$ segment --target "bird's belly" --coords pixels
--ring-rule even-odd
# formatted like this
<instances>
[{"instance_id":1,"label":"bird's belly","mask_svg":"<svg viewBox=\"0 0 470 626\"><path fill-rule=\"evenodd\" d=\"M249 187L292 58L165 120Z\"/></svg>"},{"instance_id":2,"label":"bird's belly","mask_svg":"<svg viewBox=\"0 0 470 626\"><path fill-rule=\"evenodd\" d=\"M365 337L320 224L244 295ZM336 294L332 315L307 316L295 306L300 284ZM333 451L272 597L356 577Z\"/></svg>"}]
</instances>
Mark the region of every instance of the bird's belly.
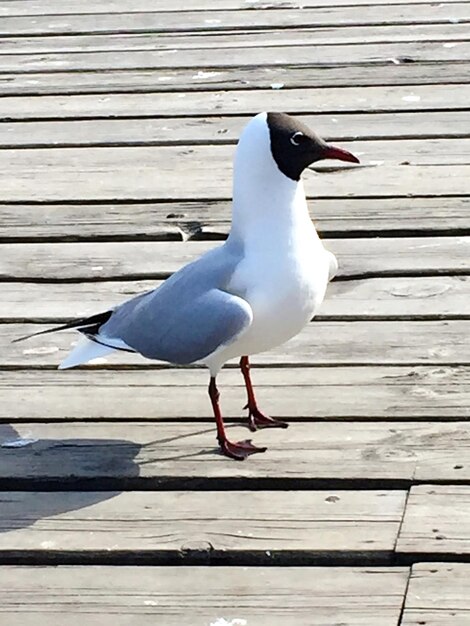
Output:
<instances>
[{"instance_id":1,"label":"bird's belly","mask_svg":"<svg viewBox=\"0 0 470 626\"><path fill-rule=\"evenodd\" d=\"M270 274L263 276L263 280L253 281L253 287L248 289L243 296L251 306L253 314L253 320L250 327L233 346L227 346L227 350L237 352L234 356L241 354L253 354L271 349L287 341L300 332L316 313L324 297L328 279L328 265L325 258L321 257L321 263L317 257L311 264L306 264L300 267L294 263L292 267L278 268Z\"/></svg>"},{"instance_id":2,"label":"bird's belly","mask_svg":"<svg viewBox=\"0 0 470 626\"><path fill-rule=\"evenodd\" d=\"M253 321L250 328L242 339L242 343L246 345L247 354L252 354L270 349L285 342L300 332L313 316L323 298L324 290L318 289L318 285L311 285L305 284L291 286L287 288L277 285L277 289L271 293L266 292L254 294L253 298L247 298L252 308L253 314Z\"/></svg>"}]
</instances>

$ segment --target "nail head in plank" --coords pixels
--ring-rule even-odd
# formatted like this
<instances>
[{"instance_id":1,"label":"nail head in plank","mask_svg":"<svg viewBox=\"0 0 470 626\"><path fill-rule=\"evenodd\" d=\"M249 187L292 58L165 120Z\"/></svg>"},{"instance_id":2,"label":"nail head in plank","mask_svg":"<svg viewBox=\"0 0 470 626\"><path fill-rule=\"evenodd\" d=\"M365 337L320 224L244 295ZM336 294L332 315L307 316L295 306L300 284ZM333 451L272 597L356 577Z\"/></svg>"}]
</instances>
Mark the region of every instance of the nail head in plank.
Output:
<instances>
[{"instance_id":1,"label":"nail head in plank","mask_svg":"<svg viewBox=\"0 0 470 626\"><path fill-rule=\"evenodd\" d=\"M228 557L230 553L305 553L304 560L313 552L392 552L405 506L405 491L339 491L332 495L324 492L290 491L168 492L125 492L120 494L105 492L10 492L2 494L2 532L0 536L0 556L65 552L133 553L133 558L150 553L177 553L196 550L222 552Z\"/></svg>"}]
</instances>

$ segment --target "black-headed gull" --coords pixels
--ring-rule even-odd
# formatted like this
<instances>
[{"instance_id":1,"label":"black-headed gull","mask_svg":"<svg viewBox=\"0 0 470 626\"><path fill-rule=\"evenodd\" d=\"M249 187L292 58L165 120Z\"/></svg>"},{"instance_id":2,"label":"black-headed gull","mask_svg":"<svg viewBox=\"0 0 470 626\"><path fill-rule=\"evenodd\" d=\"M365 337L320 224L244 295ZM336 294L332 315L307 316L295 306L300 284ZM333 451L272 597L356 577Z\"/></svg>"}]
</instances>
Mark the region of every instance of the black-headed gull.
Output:
<instances>
[{"instance_id":1,"label":"black-headed gull","mask_svg":"<svg viewBox=\"0 0 470 626\"><path fill-rule=\"evenodd\" d=\"M287 427L286 423L266 416L258 408L250 378L249 356L282 344L300 332L316 313L324 297L329 278L336 270L336 259L323 246L309 216L301 175L304 169L313 163L325 159L359 162L357 158L345 150L330 146L301 122L283 113L263 112L254 117L243 130L235 155L233 185L233 216L229 237L221 246L210 251L172 275L161 287L133 298L106 312L44 332L76 327L84 337L59 367L66 368L77 366L116 350L137 352L145 357L180 364L204 363L210 370L209 393L217 425L217 438L223 454L241 460L254 453L266 451L247 440L235 443L227 438L220 408L216 377L225 362L239 357L248 397L249 426L253 430L264 427Z\"/></svg>"}]
</instances>

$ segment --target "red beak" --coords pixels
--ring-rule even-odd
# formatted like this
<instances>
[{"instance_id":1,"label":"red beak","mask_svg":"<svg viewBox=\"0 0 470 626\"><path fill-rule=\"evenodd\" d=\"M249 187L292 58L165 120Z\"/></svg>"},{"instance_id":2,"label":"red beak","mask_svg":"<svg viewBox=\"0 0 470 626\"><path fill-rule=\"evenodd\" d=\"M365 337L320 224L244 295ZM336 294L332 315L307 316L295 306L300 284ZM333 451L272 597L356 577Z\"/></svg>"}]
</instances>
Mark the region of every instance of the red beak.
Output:
<instances>
[{"instance_id":1,"label":"red beak","mask_svg":"<svg viewBox=\"0 0 470 626\"><path fill-rule=\"evenodd\" d=\"M359 159L351 153L341 148L336 147L332 146L327 146L324 152L323 159L333 159L350 162L356 163L360 163Z\"/></svg>"}]
</instances>

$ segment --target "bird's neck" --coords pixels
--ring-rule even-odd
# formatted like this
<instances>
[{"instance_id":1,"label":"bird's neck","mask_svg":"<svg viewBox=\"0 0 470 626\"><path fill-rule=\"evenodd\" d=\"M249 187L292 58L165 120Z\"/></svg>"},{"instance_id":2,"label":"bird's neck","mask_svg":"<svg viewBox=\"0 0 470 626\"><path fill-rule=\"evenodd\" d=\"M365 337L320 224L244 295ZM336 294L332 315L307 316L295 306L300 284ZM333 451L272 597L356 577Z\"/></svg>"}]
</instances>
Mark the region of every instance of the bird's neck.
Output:
<instances>
[{"instance_id":1,"label":"bird's neck","mask_svg":"<svg viewBox=\"0 0 470 626\"><path fill-rule=\"evenodd\" d=\"M316 237L316 233L309 215L305 194L302 182L291 180L279 172L279 177L274 181L270 178L250 180L250 176L245 176L243 181L234 177L234 187L232 225L229 238L245 246L262 246L264 241L283 247L292 244L299 236Z\"/></svg>"}]
</instances>

